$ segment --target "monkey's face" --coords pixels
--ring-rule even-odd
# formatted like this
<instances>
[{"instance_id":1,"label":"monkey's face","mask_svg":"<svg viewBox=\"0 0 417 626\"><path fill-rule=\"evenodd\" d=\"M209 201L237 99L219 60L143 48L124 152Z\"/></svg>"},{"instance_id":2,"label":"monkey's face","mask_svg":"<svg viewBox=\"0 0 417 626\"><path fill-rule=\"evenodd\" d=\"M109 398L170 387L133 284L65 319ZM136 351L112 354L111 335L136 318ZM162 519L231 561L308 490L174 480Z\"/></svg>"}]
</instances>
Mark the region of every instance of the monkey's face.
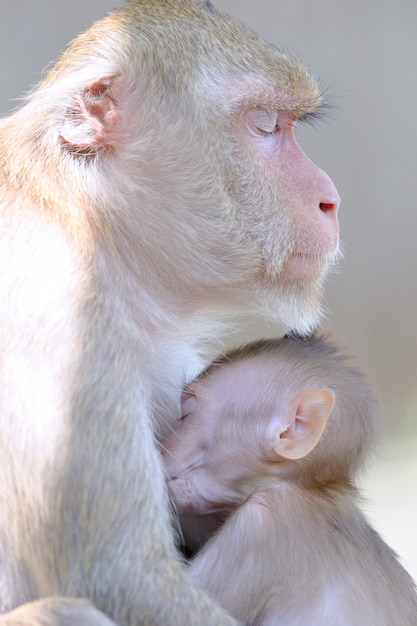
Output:
<instances>
[{"instance_id":1,"label":"monkey's face","mask_svg":"<svg viewBox=\"0 0 417 626\"><path fill-rule=\"evenodd\" d=\"M311 323L311 311L318 312L324 276L338 256L338 227L337 212L340 200L333 183L325 173L311 162L296 142L294 131L295 122L287 112L255 108L253 104L249 109L241 112L233 122L235 148L229 176L234 183L231 192L239 219L244 225L246 238L257 251L257 266L253 283L267 315L272 313L279 321L288 320L288 328L297 327L301 331L304 324L302 317L306 313L306 324ZM285 313L290 297L293 310Z\"/></svg>"},{"instance_id":2,"label":"monkey's face","mask_svg":"<svg viewBox=\"0 0 417 626\"><path fill-rule=\"evenodd\" d=\"M310 161L297 143L294 134L294 123L289 114L275 111L269 112L251 109L244 117L238 143L241 155L236 174L239 185L238 197L244 214L248 216L248 228L253 236L261 245L264 274L273 278L279 276L280 281L289 285L315 282L321 275L327 260L336 252L338 244L338 231L337 212L339 197L333 184L327 175ZM252 189L256 189L256 199L254 199Z\"/></svg>"}]
</instances>

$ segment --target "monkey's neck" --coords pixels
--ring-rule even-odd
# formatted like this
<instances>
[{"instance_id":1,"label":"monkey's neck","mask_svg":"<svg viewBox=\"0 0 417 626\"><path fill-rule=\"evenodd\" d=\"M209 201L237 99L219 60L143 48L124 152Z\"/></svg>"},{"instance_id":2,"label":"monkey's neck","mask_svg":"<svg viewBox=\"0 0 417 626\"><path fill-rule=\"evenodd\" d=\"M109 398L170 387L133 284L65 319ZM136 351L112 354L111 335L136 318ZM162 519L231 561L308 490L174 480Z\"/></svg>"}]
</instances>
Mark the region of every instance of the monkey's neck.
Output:
<instances>
[{"instance_id":1,"label":"monkey's neck","mask_svg":"<svg viewBox=\"0 0 417 626\"><path fill-rule=\"evenodd\" d=\"M173 319L171 323L152 333L153 351L152 361L149 376L153 391L153 413L155 417L157 436L159 440L166 438L178 425L180 418L180 398L181 392L185 385L195 379L212 360L224 351L227 338L238 331L239 327L235 321L219 316L201 315L197 313L186 317Z\"/></svg>"}]
</instances>

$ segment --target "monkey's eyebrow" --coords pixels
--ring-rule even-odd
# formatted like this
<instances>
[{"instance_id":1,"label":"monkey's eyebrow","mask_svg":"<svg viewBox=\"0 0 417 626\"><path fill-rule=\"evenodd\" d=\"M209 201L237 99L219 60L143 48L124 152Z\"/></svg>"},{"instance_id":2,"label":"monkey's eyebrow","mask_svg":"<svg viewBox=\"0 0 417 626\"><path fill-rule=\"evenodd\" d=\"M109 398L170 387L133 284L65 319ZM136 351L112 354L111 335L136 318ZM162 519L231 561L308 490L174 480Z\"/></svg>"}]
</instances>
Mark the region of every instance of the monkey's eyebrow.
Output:
<instances>
[{"instance_id":1,"label":"monkey's eyebrow","mask_svg":"<svg viewBox=\"0 0 417 626\"><path fill-rule=\"evenodd\" d=\"M326 103L322 103L314 110L303 112L295 117L295 121L302 123L309 124L313 125L314 123L323 119L327 116L328 109L328 105Z\"/></svg>"},{"instance_id":2,"label":"monkey's eyebrow","mask_svg":"<svg viewBox=\"0 0 417 626\"><path fill-rule=\"evenodd\" d=\"M331 111L331 106L327 100L322 99L314 104L311 102L295 103L283 108L288 111L295 122L304 123L314 125L315 122L325 119L329 114L330 109ZM283 110L281 106L279 110Z\"/></svg>"},{"instance_id":3,"label":"monkey's eyebrow","mask_svg":"<svg viewBox=\"0 0 417 626\"><path fill-rule=\"evenodd\" d=\"M329 103L319 95L310 99L302 99L283 101L282 97L271 100L266 97L266 99L248 100L248 107L268 110L272 112L281 113L286 113L295 121L312 123L316 120L324 118L329 110Z\"/></svg>"}]
</instances>

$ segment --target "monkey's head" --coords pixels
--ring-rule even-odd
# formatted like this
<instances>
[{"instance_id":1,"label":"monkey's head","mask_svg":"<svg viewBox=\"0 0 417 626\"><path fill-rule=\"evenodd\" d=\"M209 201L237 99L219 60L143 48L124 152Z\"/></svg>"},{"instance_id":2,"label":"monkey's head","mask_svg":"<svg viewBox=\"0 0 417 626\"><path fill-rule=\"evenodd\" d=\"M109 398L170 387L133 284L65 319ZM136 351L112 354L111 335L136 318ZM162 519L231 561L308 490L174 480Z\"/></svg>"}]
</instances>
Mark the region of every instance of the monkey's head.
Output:
<instances>
[{"instance_id":1,"label":"monkey's head","mask_svg":"<svg viewBox=\"0 0 417 626\"><path fill-rule=\"evenodd\" d=\"M319 87L305 67L294 56L271 45L240 24L217 11L210 3L193 0L131 0L126 6L103 19L76 40L31 98L39 113L36 136L47 137L52 160L71 184L67 194L78 194L90 213L89 223L108 240L113 239L113 252L123 258L141 283L189 311L207 308L208 304L218 311L261 313L279 323L284 331L308 332L318 322L323 279L338 250L338 193L327 175L309 160L295 140L294 125L319 114L324 102Z\"/></svg>"},{"instance_id":2,"label":"monkey's head","mask_svg":"<svg viewBox=\"0 0 417 626\"><path fill-rule=\"evenodd\" d=\"M282 484L299 483L316 489L336 484L349 485L366 461L375 442L377 429L377 404L373 393L362 374L350 365L344 355L330 342L322 338L296 339L283 338L256 342L236 350L221 358L184 391L182 401L182 419L177 430L162 444L169 480L169 490L179 510L207 514L229 509L239 504L256 491Z\"/></svg>"}]
</instances>

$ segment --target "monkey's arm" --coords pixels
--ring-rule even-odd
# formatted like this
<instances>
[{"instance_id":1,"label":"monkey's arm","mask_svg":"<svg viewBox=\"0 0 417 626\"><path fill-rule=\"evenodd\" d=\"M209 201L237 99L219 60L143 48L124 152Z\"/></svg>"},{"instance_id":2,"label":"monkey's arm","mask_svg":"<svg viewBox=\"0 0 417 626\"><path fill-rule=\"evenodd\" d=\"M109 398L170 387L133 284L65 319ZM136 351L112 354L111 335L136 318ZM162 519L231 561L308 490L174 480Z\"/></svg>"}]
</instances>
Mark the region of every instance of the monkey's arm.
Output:
<instances>
[{"instance_id":1,"label":"monkey's arm","mask_svg":"<svg viewBox=\"0 0 417 626\"><path fill-rule=\"evenodd\" d=\"M5 611L35 597L58 595L89 599L121 626L145 624L167 624L171 626L234 625L235 621L190 583L190 579L175 551L160 456L152 432L144 379L136 367L140 350L112 308L97 295L88 297L87 313L78 315L79 305L73 307L71 297L78 283L67 278L65 297L61 303L59 290L49 275L41 277L43 286L48 281L47 294L53 294L52 302L40 288L39 271L34 270L21 284L22 296L8 315L1 311L2 329L20 329L3 337L4 355L14 348L13 366L2 368L2 389L7 389L0 401L1 448L2 453L0 507L0 605ZM75 600L53 599L23 606L0 617L0 626L109 626L111 622L91 606ZM61 345L49 340L42 350L34 339L41 333L48 304L56 318L53 337L59 336ZM24 326L18 304L29 299L29 280L36 285L36 295ZM46 261L57 266L57 254L53 260L46 248ZM74 365L78 375L70 377L67 373ZM62 270L58 277L61 285L66 275ZM74 345L81 347L78 361Z\"/></svg>"},{"instance_id":2,"label":"monkey's arm","mask_svg":"<svg viewBox=\"0 0 417 626\"><path fill-rule=\"evenodd\" d=\"M259 614L263 612L268 598L271 581L265 566L267 559L265 541L270 529L265 527L268 523L268 513L263 504L254 500L249 500L232 514L218 532L212 537L192 560L189 569L193 579L216 599L229 611L246 624L253 624Z\"/></svg>"}]
</instances>

